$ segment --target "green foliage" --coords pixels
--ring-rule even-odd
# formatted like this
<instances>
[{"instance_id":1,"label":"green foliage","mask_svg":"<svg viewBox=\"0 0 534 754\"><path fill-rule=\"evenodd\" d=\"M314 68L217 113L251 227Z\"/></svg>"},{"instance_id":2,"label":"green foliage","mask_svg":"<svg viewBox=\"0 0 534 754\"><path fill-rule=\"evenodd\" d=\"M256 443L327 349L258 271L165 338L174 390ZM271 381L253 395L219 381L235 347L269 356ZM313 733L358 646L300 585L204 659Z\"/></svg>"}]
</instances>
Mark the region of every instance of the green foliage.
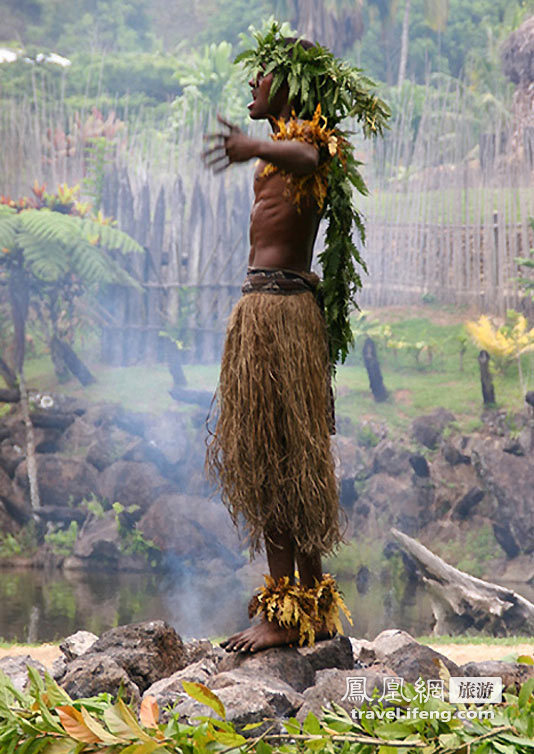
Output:
<instances>
[{"instance_id":1,"label":"green foliage","mask_svg":"<svg viewBox=\"0 0 534 754\"><path fill-rule=\"evenodd\" d=\"M490 705L494 713L490 718L464 721L453 716L456 711L467 711L465 705L454 705L432 698L422 702L413 686L405 684L410 708L419 710L419 716L395 720L395 711L391 709L387 715L393 714L393 722L386 716L381 703L373 704L373 709L382 713L382 719L365 714L370 708L364 705L362 718L356 721L336 703L319 719L310 712L302 724L294 718L284 721L280 733L274 721L262 721L244 726L241 733L234 724L225 720L225 709L219 698L203 684L183 682L184 689L188 695L211 710L212 716L199 715L195 725L182 724L172 713L167 723L159 723L159 709L154 697L144 698L138 714L120 698L115 703L109 694L73 701L47 673L44 680L29 666L30 687L27 693L18 692L6 675L0 674L0 741L5 752L64 754L88 752L115 754L171 754L214 751L265 754L280 751L290 754L307 751L341 754L349 751L355 754L385 754L399 749L407 754L470 751L531 753L534 746L534 678L524 684L519 695L506 694L502 705ZM401 702L399 708L408 707L408 702Z\"/></svg>"},{"instance_id":2,"label":"green foliage","mask_svg":"<svg viewBox=\"0 0 534 754\"><path fill-rule=\"evenodd\" d=\"M69 527L65 529L61 528L55 528L45 534L44 539L45 543L50 546L52 550L56 555L66 557L72 554L78 534L78 525L76 521L71 521Z\"/></svg>"},{"instance_id":3,"label":"green foliage","mask_svg":"<svg viewBox=\"0 0 534 754\"><path fill-rule=\"evenodd\" d=\"M230 43L223 41L218 44L214 43L201 49L187 49L186 44L182 44L177 52L176 71L174 75L183 93L172 102L172 123L175 128L180 129L187 123L191 125L195 117L199 117L206 123L208 117L218 111L223 113L234 122L244 123L247 119L246 102L246 93L239 74L233 64L233 49Z\"/></svg>"},{"instance_id":4,"label":"green foliage","mask_svg":"<svg viewBox=\"0 0 534 754\"><path fill-rule=\"evenodd\" d=\"M0 558L8 558L19 555L28 556L34 554L37 548L37 534L34 522L30 522L15 534L0 534Z\"/></svg>"},{"instance_id":5,"label":"green foliage","mask_svg":"<svg viewBox=\"0 0 534 754\"><path fill-rule=\"evenodd\" d=\"M21 543L19 541L13 534L9 533L5 534L0 534L0 558L8 558L14 555L20 555L22 551Z\"/></svg>"},{"instance_id":6,"label":"green foliage","mask_svg":"<svg viewBox=\"0 0 534 754\"><path fill-rule=\"evenodd\" d=\"M124 555L137 556L144 558L152 567L156 567L159 563L161 555L161 549L151 540L147 540L139 529L136 528L135 523L140 506L136 505L124 506L119 502L114 502L111 507L114 511L120 538L120 550Z\"/></svg>"}]
</instances>

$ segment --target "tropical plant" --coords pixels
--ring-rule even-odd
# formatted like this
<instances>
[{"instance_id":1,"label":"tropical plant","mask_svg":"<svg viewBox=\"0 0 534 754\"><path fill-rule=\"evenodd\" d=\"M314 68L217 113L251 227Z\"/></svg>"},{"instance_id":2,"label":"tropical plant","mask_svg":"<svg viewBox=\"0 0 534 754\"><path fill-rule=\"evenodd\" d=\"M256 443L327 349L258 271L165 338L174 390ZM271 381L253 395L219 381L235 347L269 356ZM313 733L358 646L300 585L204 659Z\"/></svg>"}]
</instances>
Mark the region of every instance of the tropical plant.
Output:
<instances>
[{"instance_id":1,"label":"tropical plant","mask_svg":"<svg viewBox=\"0 0 534 754\"><path fill-rule=\"evenodd\" d=\"M8 285L14 334L14 368L17 373L21 372L24 360L26 322L31 301L36 300L40 314L46 312L41 321L49 327L48 338L56 368L66 354L72 352L59 328L61 321L68 323L69 317L62 316L65 306L72 313L76 300L86 291L111 283L137 287L137 282L127 273L112 252L128 253L142 251L142 247L132 238L115 227L111 219L103 216L101 212L93 215L89 204L78 201L79 187L60 186L56 194L47 194L44 187L34 183L33 197L23 197L17 200L4 196L0 197L0 279Z\"/></svg>"},{"instance_id":2,"label":"tropical plant","mask_svg":"<svg viewBox=\"0 0 534 754\"><path fill-rule=\"evenodd\" d=\"M224 40L218 44L213 43L204 47L202 50L192 49L187 50L185 42L180 46L176 55L178 60L174 77L182 89L182 94L172 102L172 123L175 128L183 128L184 124L193 125L194 119L200 119L204 127L209 116L219 111L235 122L243 123L248 119L246 107L246 92L239 72L233 64L233 46Z\"/></svg>"},{"instance_id":3,"label":"tropical plant","mask_svg":"<svg viewBox=\"0 0 534 754\"><path fill-rule=\"evenodd\" d=\"M534 328L528 330L528 324L525 316L513 310L507 310L505 323L498 327L492 323L489 317L482 314L478 322L470 321L465 324L466 330L478 347L487 351L492 358L498 370L502 373L512 362L517 361L521 388L524 389L524 382L520 356L534 351Z\"/></svg>"}]
</instances>

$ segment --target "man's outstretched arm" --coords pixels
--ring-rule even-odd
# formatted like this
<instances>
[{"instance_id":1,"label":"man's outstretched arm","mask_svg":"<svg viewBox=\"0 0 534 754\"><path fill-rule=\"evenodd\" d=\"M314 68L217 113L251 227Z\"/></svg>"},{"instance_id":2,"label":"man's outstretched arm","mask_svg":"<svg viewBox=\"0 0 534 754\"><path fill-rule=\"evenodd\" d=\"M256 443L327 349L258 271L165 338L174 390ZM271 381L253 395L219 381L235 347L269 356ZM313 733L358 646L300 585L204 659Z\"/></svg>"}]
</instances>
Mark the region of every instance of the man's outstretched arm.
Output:
<instances>
[{"instance_id":1,"label":"man's outstretched arm","mask_svg":"<svg viewBox=\"0 0 534 754\"><path fill-rule=\"evenodd\" d=\"M240 128L217 116L220 123L227 128L228 132L223 131L208 135L204 138L216 140L216 144L202 154L206 165L213 168L215 172L219 172L234 163L243 163L255 158L261 159L283 170L298 175L304 175L312 173L318 167L319 157L317 149L310 144L299 141L277 141L253 139L243 132Z\"/></svg>"}]
</instances>

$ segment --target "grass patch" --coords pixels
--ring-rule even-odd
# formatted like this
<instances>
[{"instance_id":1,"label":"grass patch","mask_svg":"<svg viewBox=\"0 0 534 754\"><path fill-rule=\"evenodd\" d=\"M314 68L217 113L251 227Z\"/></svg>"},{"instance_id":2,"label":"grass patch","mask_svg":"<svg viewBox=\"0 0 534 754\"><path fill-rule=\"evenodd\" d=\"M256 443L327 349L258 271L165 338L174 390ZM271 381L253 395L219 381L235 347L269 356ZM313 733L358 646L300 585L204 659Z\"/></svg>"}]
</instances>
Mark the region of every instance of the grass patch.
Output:
<instances>
[{"instance_id":1,"label":"grass patch","mask_svg":"<svg viewBox=\"0 0 534 754\"><path fill-rule=\"evenodd\" d=\"M505 637L483 636L479 635L473 636L466 635L454 636L442 635L438 636L428 635L426 636L417 637L416 641L422 644L431 645L445 645L449 644L468 645L497 645L514 646L520 644L527 644L531 643L534 648L534 638L531 636L509 636Z\"/></svg>"},{"instance_id":2,"label":"grass patch","mask_svg":"<svg viewBox=\"0 0 534 754\"><path fill-rule=\"evenodd\" d=\"M470 342L465 343L463 320L468 316L448 308L427 305L419 307L395 307L368 311L368 319L380 325L389 325L390 336L374 336L385 384L391 397L383 404L374 403L361 353L363 336L358 338L356 346L343 365L338 367L336 382L336 404L338 415L350 418L357 429L363 420L373 420L386 424L392 436L405 434L415 417L442 405L456 416L458 431L470 433L481 427L482 400L476 347ZM80 352L97 379L96 384L84 388L74 379L58 386L49 355L28 358L25 370L29 387L43 391L55 391L90 401L119 403L131 410L160 414L170 409L193 413L198 409L191 405L179 404L169 396L172 379L166 364L142 366L114 367L98 364L94 347ZM522 411L524 406L516 365L512 365L505 374L494 376L497 407L511 412ZM220 367L218 363L208 365L192 364L184 366L188 387L213 392L217 385ZM534 359L529 355L522 364L524 373L534 388ZM388 340L409 345L399 349L387 347ZM460 352L464 345L463 368L460 368Z\"/></svg>"}]
</instances>

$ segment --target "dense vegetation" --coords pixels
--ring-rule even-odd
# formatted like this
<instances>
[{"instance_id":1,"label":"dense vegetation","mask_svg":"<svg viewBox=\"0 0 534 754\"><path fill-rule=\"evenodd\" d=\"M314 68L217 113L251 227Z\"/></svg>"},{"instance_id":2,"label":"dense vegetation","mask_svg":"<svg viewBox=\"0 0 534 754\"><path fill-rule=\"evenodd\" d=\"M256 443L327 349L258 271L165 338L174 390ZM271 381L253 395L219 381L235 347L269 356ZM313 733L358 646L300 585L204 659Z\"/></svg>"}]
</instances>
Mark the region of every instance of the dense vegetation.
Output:
<instances>
[{"instance_id":1,"label":"dense vegetation","mask_svg":"<svg viewBox=\"0 0 534 754\"><path fill-rule=\"evenodd\" d=\"M475 90L502 94L507 87L500 69L499 47L504 38L534 9L534 0L385 0L361 0L351 3L340 1L322 3L290 2L283 0L209 0L201 4L180 0L169 5L161 0L52 0L1 0L2 29L0 43L23 48L29 58L52 51L68 57L73 64L65 73L66 95L72 97L106 92L112 97L130 95L134 102L151 105L173 99L184 88L179 76L172 78L193 50L197 55L204 45L230 43L237 52L240 35L252 24L257 26L272 14L331 47L353 62L360 63L372 77L393 86L406 78L421 85L435 72L466 79ZM0 65L0 88L9 94L20 88L21 76L28 84L27 93L31 90L28 63ZM59 76L56 65L44 64L49 70L46 75L52 78Z\"/></svg>"},{"instance_id":2,"label":"dense vegetation","mask_svg":"<svg viewBox=\"0 0 534 754\"><path fill-rule=\"evenodd\" d=\"M281 751L291 754L312 751L332 754L350 752L361 754L405 752L411 754L418 752L450 754L467 751L489 754L493 751L514 754L527 754L533 750L534 716L534 678L524 684L519 694L506 693L502 705L483 705L492 715L485 719L475 719L478 712L463 705L454 705L433 697L425 699L415 687L405 686L409 699L398 705L401 711L418 709L418 715L398 719L385 717L381 702L373 707L383 715L371 720L371 714L355 720L343 709L337 705L320 720L310 712L302 724L292 717L280 729L274 720L247 724L240 733L234 724L226 720L225 708L217 696L200 683L183 682L185 692L202 705L198 711L208 710L210 716L199 716L197 725L182 724L171 714L167 723L160 723L158 705L153 697L145 697L138 714L120 698L115 703L109 694L74 701L47 675L44 682L35 670L29 668L31 683L28 694L17 692L7 678L0 675L0 742L5 752L23 751L27 754L64 754L88 752L106 752L110 754L173 754L211 751L266 754ZM464 720L454 716L458 711L466 716Z\"/></svg>"}]
</instances>

